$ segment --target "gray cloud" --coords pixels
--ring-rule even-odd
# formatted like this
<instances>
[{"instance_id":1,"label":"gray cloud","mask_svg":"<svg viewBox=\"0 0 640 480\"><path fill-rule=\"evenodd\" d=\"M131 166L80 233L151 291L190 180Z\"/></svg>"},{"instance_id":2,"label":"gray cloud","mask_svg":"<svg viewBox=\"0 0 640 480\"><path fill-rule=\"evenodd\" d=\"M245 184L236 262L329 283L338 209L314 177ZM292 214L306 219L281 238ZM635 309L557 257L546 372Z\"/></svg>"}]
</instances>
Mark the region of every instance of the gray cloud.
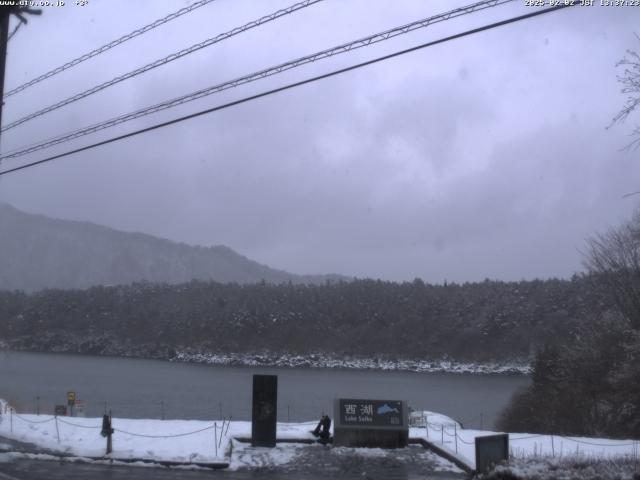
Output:
<instances>
[{"instance_id":1,"label":"gray cloud","mask_svg":"<svg viewBox=\"0 0 640 480\"><path fill-rule=\"evenodd\" d=\"M141 231L189 243L227 245L254 259L297 273L330 272L404 280L419 276L431 281L568 276L581 268L579 251L586 235L621 221L635 205L620 195L639 189L640 167L635 154L621 152L630 126L604 129L623 101L613 67L626 49L640 47L632 34L640 9L576 8L463 39L71 157L0 179L0 199L26 210L64 218L89 220L126 230ZM378 30L451 8L454 2L332 2L328 1L118 86L2 135L8 149L129 111ZM287 4L283 2L226 2L219 0L200 15L190 15L50 81L7 101L7 121L127 70ZM177 8L176 2L145 2L127 7L124 19L116 2L96 4L82 14L75 8L46 11L11 41L6 85L11 86ZM519 3L445 24L395 40L234 90L96 135L102 138L213 105L528 10Z\"/></svg>"}]
</instances>

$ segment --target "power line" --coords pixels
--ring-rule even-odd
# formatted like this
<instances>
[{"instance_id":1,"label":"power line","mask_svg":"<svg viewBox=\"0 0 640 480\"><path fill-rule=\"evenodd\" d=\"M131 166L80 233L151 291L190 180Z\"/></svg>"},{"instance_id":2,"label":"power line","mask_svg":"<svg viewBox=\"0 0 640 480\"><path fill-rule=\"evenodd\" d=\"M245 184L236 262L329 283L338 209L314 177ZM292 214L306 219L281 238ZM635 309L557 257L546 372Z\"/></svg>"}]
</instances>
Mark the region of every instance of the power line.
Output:
<instances>
[{"instance_id":1,"label":"power line","mask_svg":"<svg viewBox=\"0 0 640 480\"><path fill-rule=\"evenodd\" d=\"M18 22L17 24L9 35L7 41L10 41L17 32L21 26L22 24L22 22Z\"/></svg>"},{"instance_id":2,"label":"power line","mask_svg":"<svg viewBox=\"0 0 640 480\"><path fill-rule=\"evenodd\" d=\"M277 74L313 62L374 44L437 23L468 14L514 1L515 0L485 0L452 10L378 33L324 50L216 85L123 115L59 136L41 142L17 149L0 157L0 161L6 159L15 158L68 141L148 115L192 101L232 88Z\"/></svg>"},{"instance_id":3,"label":"power line","mask_svg":"<svg viewBox=\"0 0 640 480\"><path fill-rule=\"evenodd\" d=\"M555 7L538 10L522 15L469 30L386 55L347 67L303 80L224 104L141 129L69 151L26 164L4 171L0 171L0 176L62 158L77 153L89 150L104 145L112 143L144 133L168 126L254 100L297 87L335 76L412 52L484 31L563 9L572 6L572 4L563 4Z\"/></svg>"},{"instance_id":4,"label":"power line","mask_svg":"<svg viewBox=\"0 0 640 480\"><path fill-rule=\"evenodd\" d=\"M307 7L320 2L324 0L306 0L282 9L241 26L198 43L141 67L95 86L89 89L58 102L28 115L6 125L0 131L4 132L28 121L94 94L116 84L152 70L190 54L220 42L229 38Z\"/></svg>"},{"instance_id":5,"label":"power line","mask_svg":"<svg viewBox=\"0 0 640 480\"><path fill-rule=\"evenodd\" d=\"M73 67L89 59L107 51L115 47L179 17L193 11L214 1L215 0L200 0L192 4L168 15L140 28L129 33L100 47L82 55L23 84L11 90L5 94L3 98L5 99L34 85L42 81Z\"/></svg>"}]
</instances>

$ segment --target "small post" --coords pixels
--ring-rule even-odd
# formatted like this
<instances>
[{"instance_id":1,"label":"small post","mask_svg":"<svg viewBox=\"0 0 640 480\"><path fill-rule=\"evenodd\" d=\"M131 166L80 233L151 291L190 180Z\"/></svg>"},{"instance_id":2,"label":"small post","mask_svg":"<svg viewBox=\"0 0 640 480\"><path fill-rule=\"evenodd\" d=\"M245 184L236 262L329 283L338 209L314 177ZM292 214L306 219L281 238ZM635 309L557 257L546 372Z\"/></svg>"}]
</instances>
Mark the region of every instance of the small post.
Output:
<instances>
[{"instance_id":1,"label":"small post","mask_svg":"<svg viewBox=\"0 0 640 480\"><path fill-rule=\"evenodd\" d=\"M220 435L218 439L218 448L222 447L221 446L222 441L223 437L224 425L224 423L222 427L221 425L221 430Z\"/></svg>"},{"instance_id":2,"label":"small post","mask_svg":"<svg viewBox=\"0 0 640 480\"><path fill-rule=\"evenodd\" d=\"M556 457L555 456L554 438L554 437L555 436L551 435L551 440L552 454L552 458Z\"/></svg>"},{"instance_id":3,"label":"small post","mask_svg":"<svg viewBox=\"0 0 640 480\"><path fill-rule=\"evenodd\" d=\"M425 420L426 436L428 440L429 438L429 426L428 419L428 415L429 414L425 415Z\"/></svg>"},{"instance_id":4,"label":"small post","mask_svg":"<svg viewBox=\"0 0 640 480\"><path fill-rule=\"evenodd\" d=\"M225 432L225 435L227 435L229 427L232 417L231 415L228 420L227 425Z\"/></svg>"},{"instance_id":5,"label":"small post","mask_svg":"<svg viewBox=\"0 0 640 480\"><path fill-rule=\"evenodd\" d=\"M107 451L106 455L109 455L113 450L113 441L111 437L113 434L113 429L111 425L111 410L109 410L109 416L105 413L102 417L102 430L99 434L107 438Z\"/></svg>"},{"instance_id":6,"label":"small post","mask_svg":"<svg viewBox=\"0 0 640 480\"><path fill-rule=\"evenodd\" d=\"M215 455L216 459L218 457L217 440L217 423L214 423L214 439Z\"/></svg>"},{"instance_id":7,"label":"small post","mask_svg":"<svg viewBox=\"0 0 640 480\"><path fill-rule=\"evenodd\" d=\"M458 452L458 445L457 438L458 440L457 431L457 424L454 423L454 427L455 445L455 449L456 455Z\"/></svg>"},{"instance_id":8,"label":"small post","mask_svg":"<svg viewBox=\"0 0 640 480\"><path fill-rule=\"evenodd\" d=\"M113 431L112 424L112 413L110 409L108 419L108 426L107 445L106 454L108 455L112 453L112 436L114 429Z\"/></svg>"},{"instance_id":9,"label":"small post","mask_svg":"<svg viewBox=\"0 0 640 480\"><path fill-rule=\"evenodd\" d=\"M110 410L108 416L105 412L104 416L103 414L101 435L107 438L106 456L112 452L112 434L114 433L114 429L112 427L112 423L111 412Z\"/></svg>"},{"instance_id":10,"label":"small post","mask_svg":"<svg viewBox=\"0 0 640 480\"><path fill-rule=\"evenodd\" d=\"M40 397L38 396L36 396L36 413L39 417L40 413Z\"/></svg>"},{"instance_id":11,"label":"small post","mask_svg":"<svg viewBox=\"0 0 640 480\"><path fill-rule=\"evenodd\" d=\"M57 437L57 442L60 443L59 428L57 419L57 415L54 416L55 422L56 431Z\"/></svg>"}]
</instances>

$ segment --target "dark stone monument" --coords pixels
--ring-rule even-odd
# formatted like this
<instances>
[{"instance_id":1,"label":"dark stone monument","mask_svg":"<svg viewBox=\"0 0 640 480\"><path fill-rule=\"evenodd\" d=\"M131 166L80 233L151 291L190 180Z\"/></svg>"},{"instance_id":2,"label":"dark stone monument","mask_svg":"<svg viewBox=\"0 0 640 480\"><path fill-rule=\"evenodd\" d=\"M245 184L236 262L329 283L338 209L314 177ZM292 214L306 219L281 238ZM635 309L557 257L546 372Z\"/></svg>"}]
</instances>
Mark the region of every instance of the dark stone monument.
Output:
<instances>
[{"instance_id":1,"label":"dark stone monument","mask_svg":"<svg viewBox=\"0 0 640 480\"><path fill-rule=\"evenodd\" d=\"M277 401L277 375L253 375L252 427L252 446L269 447L274 447L276 443Z\"/></svg>"},{"instance_id":2,"label":"dark stone monument","mask_svg":"<svg viewBox=\"0 0 640 480\"><path fill-rule=\"evenodd\" d=\"M408 409L405 401L391 400L343 399L335 399L334 404L334 445L341 446L360 447L398 448L407 446L408 440Z\"/></svg>"},{"instance_id":3,"label":"dark stone monument","mask_svg":"<svg viewBox=\"0 0 640 480\"><path fill-rule=\"evenodd\" d=\"M476 473L487 473L494 466L504 461L509 461L509 438L508 434L497 434L488 436L476 437L475 441Z\"/></svg>"}]
</instances>

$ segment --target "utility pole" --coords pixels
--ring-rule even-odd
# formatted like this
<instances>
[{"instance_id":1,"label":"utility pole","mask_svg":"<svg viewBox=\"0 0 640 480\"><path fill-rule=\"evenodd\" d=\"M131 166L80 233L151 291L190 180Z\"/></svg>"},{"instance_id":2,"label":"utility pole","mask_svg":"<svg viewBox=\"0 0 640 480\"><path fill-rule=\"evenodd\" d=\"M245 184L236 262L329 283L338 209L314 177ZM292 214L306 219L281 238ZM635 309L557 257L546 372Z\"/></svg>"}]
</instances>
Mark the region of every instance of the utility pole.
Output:
<instances>
[{"instance_id":1,"label":"utility pole","mask_svg":"<svg viewBox=\"0 0 640 480\"><path fill-rule=\"evenodd\" d=\"M11 15L14 14L20 22L26 24L27 20L23 14L37 15L41 15L42 10L21 6L13 6L4 6L0 7L0 128L2 125L2 112L4 104L4 99L5 67L6 63L7 47L9 35L9 24Z\"/></svg>"},{"instance_id":2,"label":"utility pole","mask_svg":"<svg viewBox=\"0 0 640 480\"><path fill-rule=\"evenodd\" d=\"M6 10L2 12L2 17L0 25L0 128L2 124L2 111L4 103L3 97L4 95L5 71L7 48L9 29L10 11Z\"/></svg>"}]
</instances>

